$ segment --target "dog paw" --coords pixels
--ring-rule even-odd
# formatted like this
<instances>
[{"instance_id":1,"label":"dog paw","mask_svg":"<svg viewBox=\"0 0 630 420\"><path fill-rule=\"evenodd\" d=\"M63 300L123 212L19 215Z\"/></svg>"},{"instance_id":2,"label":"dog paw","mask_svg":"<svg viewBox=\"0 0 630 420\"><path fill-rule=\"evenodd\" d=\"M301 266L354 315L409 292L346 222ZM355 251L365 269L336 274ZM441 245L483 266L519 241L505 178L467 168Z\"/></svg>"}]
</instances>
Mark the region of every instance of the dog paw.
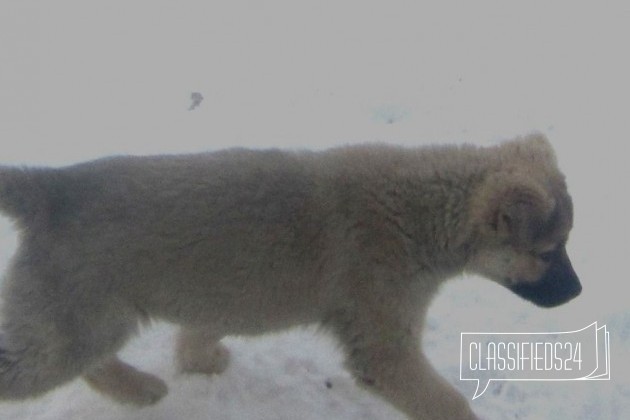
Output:
<instances>
[{"instance_id":1,"label":"dog paw","mask_svg":"<svg viewBox=\"0 0 630 420\"><path fill-rule=\"evenodd\" d=\"M91 387L96 390L120 403L144 406L155 404L160 400L168 393L168 389L165 383L159 378L153 375L137 370L131 366L124 363L117 359L113 360L98 367L87 373L84 378Z\"/></svg>"},{"instance_id":2,"label":"dog paw","mask_svg":"<svg viewBox=\"0 0 630 420\"><path fill-rule=\"evenodd\" d=\"M126 395L125 402L138 406L146 406L155 404L168 394L168 387L162 380L154 376L146 374L141 374L146 376L137 378L139 383Z\"/></svg>"}]
</instances>

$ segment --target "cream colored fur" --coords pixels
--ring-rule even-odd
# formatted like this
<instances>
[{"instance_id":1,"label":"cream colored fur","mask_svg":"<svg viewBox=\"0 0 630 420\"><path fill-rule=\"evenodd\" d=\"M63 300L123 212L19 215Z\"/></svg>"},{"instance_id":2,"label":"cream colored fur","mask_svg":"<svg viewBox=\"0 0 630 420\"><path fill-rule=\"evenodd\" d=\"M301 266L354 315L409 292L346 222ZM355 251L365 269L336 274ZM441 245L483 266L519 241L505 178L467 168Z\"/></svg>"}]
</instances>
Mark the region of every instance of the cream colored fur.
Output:
<instances>
[{"instance_id":1,"label":"cream colored fur","mask_svg":"<svg viewBox=\"0 0 630 420\"><path fill-rule=\"evenodd\" d=\"M113 157L59 169L0 169L0 209L17 221L21 243L3 282L0 349L0 398L15 399L37 396L82 374L94 388L118 400L142 405L158 401L167 391L161 380L127 366L114 356L144 319L163 319L183 325L177 346L179 366L185 371L217 373L226 368L229 353L218 340L227 335L263 333L316 322L336 336L347 357L347 367L361 385L373 391L414 419L475 419L465 399L433 369L419 349L426 309L443 282L467 269L484 274L507 286L520 279L503 276L515 266L499 267L497 255L507 250L517 258L544 246L527 235L531 227L516 228L516 222L531 216L521 214L514 195L536 203L536 214L543 219L562 206L562 222L543 236L546 248L563 245L570 226L570 202L549 143L540 135L529 136L491 148L466 146L407 148L379 145L350 146L319 152L257 151L238 149L196 155L152 157ZM528 281L542 275L525 263Z\"/></svg>"}]
</instances>

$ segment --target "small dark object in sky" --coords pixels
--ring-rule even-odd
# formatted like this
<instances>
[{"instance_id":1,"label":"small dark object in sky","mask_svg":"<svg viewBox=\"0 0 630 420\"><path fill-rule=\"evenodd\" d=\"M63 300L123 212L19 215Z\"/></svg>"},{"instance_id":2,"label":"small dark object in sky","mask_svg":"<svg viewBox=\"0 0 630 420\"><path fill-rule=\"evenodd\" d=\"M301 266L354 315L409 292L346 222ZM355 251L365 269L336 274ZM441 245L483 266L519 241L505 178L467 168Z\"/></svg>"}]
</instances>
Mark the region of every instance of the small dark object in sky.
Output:
<instances>
[{"instance_id":1,"label":"small dark object in sky","mask_svg":"<svg viewBox=\"0 0 630 420\"><path fill-rule=\"evenodd\" d=\"M190 111L193 110L200 105L204 98L202 94L199 92L192 92L190 96L192 102L188 110Z\"/></svg>"},{"instance_id":2,"label":"small dark object in sky","mask_svg":"<svg viewBox=\"0 0 630 420\"><path fill-rule=\"evenodd\" d=\"M329 389L331 389L333 386L332 382L330 380L326 380L325 383L326 387Z\"/></svg>"}]
</instances>

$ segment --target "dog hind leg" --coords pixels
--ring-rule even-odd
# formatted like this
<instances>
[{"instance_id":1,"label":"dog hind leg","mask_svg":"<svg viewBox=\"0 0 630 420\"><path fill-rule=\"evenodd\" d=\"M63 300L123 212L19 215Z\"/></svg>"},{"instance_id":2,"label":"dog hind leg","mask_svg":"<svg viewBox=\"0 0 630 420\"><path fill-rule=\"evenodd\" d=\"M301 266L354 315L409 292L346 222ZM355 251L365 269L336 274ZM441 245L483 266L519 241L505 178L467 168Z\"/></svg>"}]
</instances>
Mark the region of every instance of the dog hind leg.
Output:
<instances>
[{"instance_id":1,"label":"dog hind leg","mask_svg":"<svg viewBox=\"0 0 630 420\"><path fill-rule=\"evenodd\" d=\"M5 278L3 286L3 300L0 331L0 399L24 399L39 396L81 375L114 355L137 328L139 314L129 305L105 292L106 283L95 281L90 285L76 278L64 277L58 272L43 270L24 259L21 264L14 265Z\"/></svg>"},{"instance_id":2,"label":"dog hind leg","mask_svg":"<svg viewBox=\"0 0 630 420\"><path fill-rule=\"evenodd\" d=\"M0 341L0 399L24 399L39 396L58 386L70 381L81 374L107 355L108 351L94 351L93 347L78 342L66 341L72 339L68 337L31 337L23 335L17 336L3 332Z\"/></svg>"},{"instance_id":3,"label":"dog hind leg","mask_svg":"<svg viewBox=\"0 0 630 420\"><path fill-rule=\"evenodd\" d=\"M154 404L167 394L168 390L166 385L162 380L155 376L142 372L127 364L115 356L101 363L84 374L83 379L94 389L101 393L110 397L118 402L142 406Z\"/></svg>"}]
</instances>

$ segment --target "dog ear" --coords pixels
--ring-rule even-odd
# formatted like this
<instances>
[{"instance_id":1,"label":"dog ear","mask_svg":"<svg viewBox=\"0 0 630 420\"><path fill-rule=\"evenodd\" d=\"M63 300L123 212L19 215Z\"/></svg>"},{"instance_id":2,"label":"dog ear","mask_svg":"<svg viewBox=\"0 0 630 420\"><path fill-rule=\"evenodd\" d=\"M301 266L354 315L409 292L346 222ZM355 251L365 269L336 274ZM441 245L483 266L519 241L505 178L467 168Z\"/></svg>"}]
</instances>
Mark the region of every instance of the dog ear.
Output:
<instances>
[{"instance_id":1,"label":"dog ear","mask_svg":"<svg viewBox=\"0 0 630 420\"><path fill-rule=\"evenodd\" d=\"M498 236L503 239L507 239L516 245L523 245L530 244L544 232L549 217L550 207L549 203L543 195L539 192L523 186L519 187L504 193L500 198L493 216L494 220L491 221L492 226Z\"/></svg>"},{"instance_id":2,"label":"dog ear","mask_svg":"<svg viewBox=\"0 0 630 420\"><path fill-rule=\"evenodd\" d=\"M503 242L510 242L517 246L530 244L545 231L552 212L555 206L555 201L545 190L530 179L516 174L511 174L504 177L486 180L482 193L478 195L476 203L477 211L481 211L481 216L482 229Z\"/></svg>"}]
</instances>

